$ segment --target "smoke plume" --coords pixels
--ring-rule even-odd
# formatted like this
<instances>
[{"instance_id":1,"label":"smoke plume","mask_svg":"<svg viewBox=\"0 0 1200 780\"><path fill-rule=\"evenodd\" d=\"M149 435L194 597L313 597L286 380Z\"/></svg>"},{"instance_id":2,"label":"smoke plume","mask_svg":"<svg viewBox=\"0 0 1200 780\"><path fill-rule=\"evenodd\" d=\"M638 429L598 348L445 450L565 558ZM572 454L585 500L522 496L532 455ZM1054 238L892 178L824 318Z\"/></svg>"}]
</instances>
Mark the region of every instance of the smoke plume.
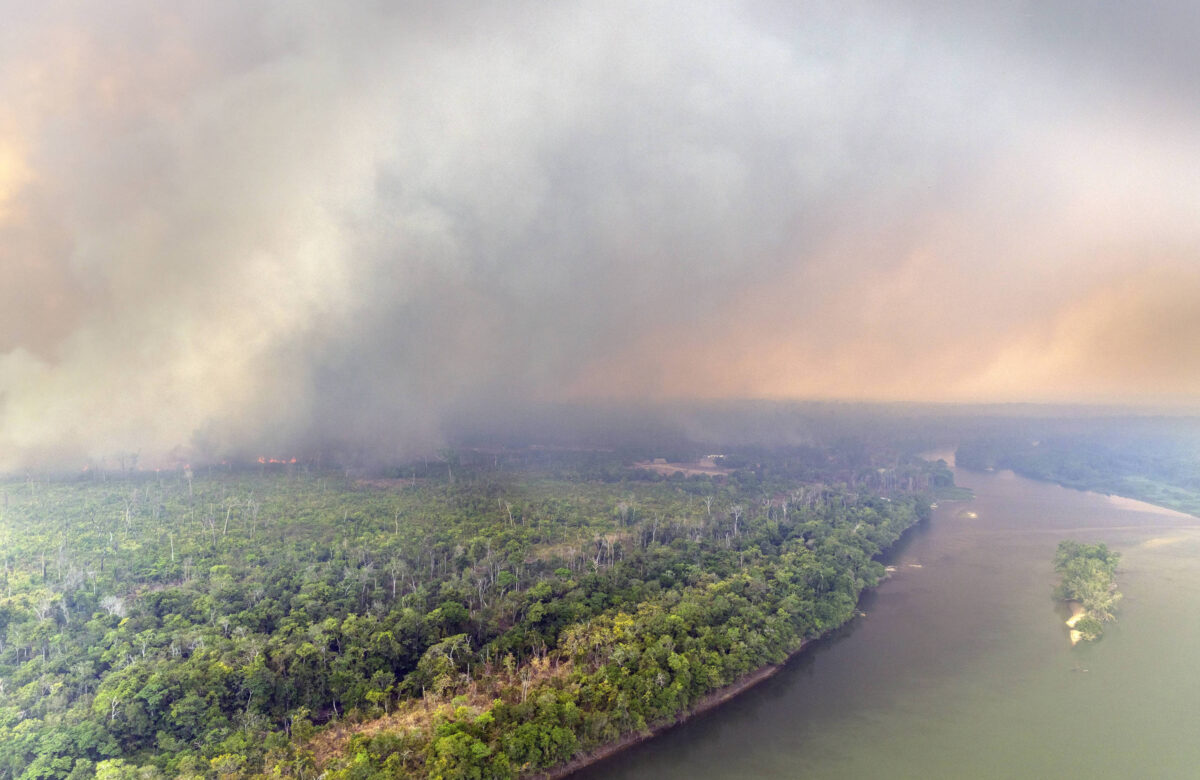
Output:
<instances>
[{"instance_id":1,"label":"smoke plume","mask_svg":"<svg viewBox=\"0 0 1200 780\"><path fill-rule=\"evenodd\" d=\"M986 4L770 2L346 3L149 2L30 4L0 0L0 272L0 468L139 452L146 462L234 454L281 454L335 445L397 455L437 443L449 419L545 403L747 397L907 400L1196 401L1200 159L1195 37L1200 25L1194 5Z\"/></svg>"}]
</instances>

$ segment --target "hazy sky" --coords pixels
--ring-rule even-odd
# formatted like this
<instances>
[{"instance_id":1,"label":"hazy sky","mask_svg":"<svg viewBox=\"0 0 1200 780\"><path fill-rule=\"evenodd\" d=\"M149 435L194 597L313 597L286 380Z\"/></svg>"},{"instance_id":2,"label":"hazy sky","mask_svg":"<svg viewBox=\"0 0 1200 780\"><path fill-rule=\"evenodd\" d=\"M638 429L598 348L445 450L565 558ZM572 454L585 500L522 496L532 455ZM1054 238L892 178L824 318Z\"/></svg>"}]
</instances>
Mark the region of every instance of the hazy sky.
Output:
<instances>
[{"instance_id":1,"label":"hazy sky","mask_svg":"<svg viewBox=\"0 0 1200 780\"><path fill-rule=\"evenodd\" d=\"M0 467L137 450L150 459L179 446L272 453L337 439L401 450L435 440L446 414L533 401L750 397L998 401L1195 402L1200 394L1200 12L1197 3L889 2L170 2L0 2Z\"/></svg>"}]
</instances>

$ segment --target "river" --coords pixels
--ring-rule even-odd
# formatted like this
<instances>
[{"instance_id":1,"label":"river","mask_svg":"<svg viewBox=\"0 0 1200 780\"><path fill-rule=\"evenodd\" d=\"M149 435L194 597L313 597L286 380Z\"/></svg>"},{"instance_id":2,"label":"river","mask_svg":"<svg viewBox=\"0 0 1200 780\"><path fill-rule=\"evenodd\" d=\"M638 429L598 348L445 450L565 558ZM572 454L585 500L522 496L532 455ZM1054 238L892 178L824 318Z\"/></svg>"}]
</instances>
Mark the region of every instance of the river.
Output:
<instances>
[{"instance_id":1,"label":"river","mask_svg":"<svg viewBox=\"0 0 1200 780\"><path fill-rule=\"evenodd\" d=\"M973 502L942 503L929 522L910 531L890 555L894 575L860 602L864 615L794 658L779 674L721 707L574 776L577 780L694 778L1197 778L1200 771L1200 520L1133 501L1071 490L1018 477L1010 472L982 473L959 470L956 481L977 493ZM1059 540L1070 537L1088 542L1103 541L1123 555L1117 578L1125 598L1101 642L1071 647L1064 622L1068 610L1052 600L1054 551Z\"/></svg>"}]
</instances>

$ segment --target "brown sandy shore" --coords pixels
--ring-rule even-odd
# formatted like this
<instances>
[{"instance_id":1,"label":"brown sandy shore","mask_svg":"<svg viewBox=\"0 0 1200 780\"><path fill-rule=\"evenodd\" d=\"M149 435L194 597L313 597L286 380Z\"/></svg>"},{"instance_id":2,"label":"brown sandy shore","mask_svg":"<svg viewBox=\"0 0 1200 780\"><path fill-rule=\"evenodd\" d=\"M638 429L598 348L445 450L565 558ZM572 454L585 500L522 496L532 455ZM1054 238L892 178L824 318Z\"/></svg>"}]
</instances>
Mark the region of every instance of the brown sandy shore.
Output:
<instances>
[{"instance_id":1,"label":"brown sandy shore","mask_svg":"<svg viewBox=\"0 0 1200 780\"><path fill-rule=\"evenodd\" d=\"M804 650L814 640L806 639L783 663L765 666L726 686L703 697L690 709L672 719L656 724L644 731L632 733L576 758L564 765L548 771L528 776L534 780L561 780L584 768L615 755L652 738L694 717L717 707L776 674L786 663Z\"/></svg>"}]
</instances>

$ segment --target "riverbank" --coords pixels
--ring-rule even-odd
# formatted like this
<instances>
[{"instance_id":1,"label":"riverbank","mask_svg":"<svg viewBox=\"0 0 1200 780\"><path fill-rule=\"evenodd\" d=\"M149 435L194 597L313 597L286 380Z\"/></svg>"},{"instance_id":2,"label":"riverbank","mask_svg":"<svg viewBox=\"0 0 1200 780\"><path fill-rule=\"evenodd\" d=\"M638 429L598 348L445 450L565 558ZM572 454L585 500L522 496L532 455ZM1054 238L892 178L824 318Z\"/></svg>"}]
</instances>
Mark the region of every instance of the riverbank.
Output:
<instances>
[{"instance_id":1,"label":"riverbank","mask_svg":"<svg viewBox=\"0 0 1200 780\"><path fill-rule=\"evenodd\" d=\"M778 502L749 511L749 499L710 519L706 507L668 484L660 487L654 507L690 500L692 518L684 522L643 521L641 535L611 541L611 535L599 536L575 569L536 567L545 577L530 592L493 602L486 614L515 616L515 624L470 655L471 634L453 634L428 647L403 685L425 681L421 697L381 698L383 712L348 712L348 728L329 723L318 737L295 740L289 747L330 777L370 770L393 776L563 776L726 701L769 676L808 639L849 620L865 586L875 586L886 571L875 558L928 516L927 499L920 495L871 496L828 487L806 496L804 507L786 518ZM430 633L464 625L440 627L449 606L416 624ZM524 658L507 649L534 646ZM704 553L703 569L694 568L697 552Z\"/></svg>"},{"instance_id":2,"label":"riverbank","mask_svg":"<svg viewBox=\"0 0 1200 780\"><path fill-rule=\"evenodd\" d=\"M563 780L586 768L591 767L652 739L698 716L713 710L773 677L807 649L814 641L828 636L846 625L855 618L864 614L858 607L864 594L878 587L890 578L895 569L889 565L886 571L873 588L864 588L859 594L855 609L847 620L815 637L804 639L796 649L789 653L784 661L762 667L734 682L705 695L686 711L670 719L653 725L646 730L625 735L619 739L576 757L566 764L557 768L526 776L532 780ZM903 541L918 521L904 530L899 539L881 555L887 555Z\"/></svg>"},{"instance_id":3,"label":"riverbank","mask_svg":"<svg viewBox=\"0 0 1200 780\"><path fill-rule=\"evenodd\" d=\"M798 649L791 653L784 662L763 667L735 682L703 697L690 709L670 720L657 724L645 731L633 733L576 758L560 768L529 776L533 780L562 780L585 768L601 762L655 737L697 716L714 709L777 674L785 664L800 653L814 640L810 639L803 641Z\"/></svg>"},{"instance_id":4,"label":"riverbank","mask_svg":"<svg viewBox=\"0 0 1200 780\"><path fill-rule=\"evenodd\" d=\"M1196 612L1200 592L1200 527L1151 509L1001 473L960 473L957 479L975 490L978 521L958 521L956 505L943 504L927 526L918 526L888 559L898 567L892 580L863 597L860 607L870 615L815 645L772 678L735 701L577 775L569 780L720 780L736 777L788 778L921 777L1080 777L1105 780L1142 776L1151 765L1161 777L1192 777L1200 748L1193 739L1200 717L1193 705L1200 690L1200 676L1190 649L1200 645L1200 622L1179 618ZM1058 540L1075 536L1090 542L1104 540L1123 552L1121 583L1130 603L1100 644L1071 647L1064 622L1072 612L1063 602L1049 602L1049 589L1057 580L1049 563ZM1178 544L1144 546L1148 539L1183 536Z\"/></svg>"}]
</instances>

